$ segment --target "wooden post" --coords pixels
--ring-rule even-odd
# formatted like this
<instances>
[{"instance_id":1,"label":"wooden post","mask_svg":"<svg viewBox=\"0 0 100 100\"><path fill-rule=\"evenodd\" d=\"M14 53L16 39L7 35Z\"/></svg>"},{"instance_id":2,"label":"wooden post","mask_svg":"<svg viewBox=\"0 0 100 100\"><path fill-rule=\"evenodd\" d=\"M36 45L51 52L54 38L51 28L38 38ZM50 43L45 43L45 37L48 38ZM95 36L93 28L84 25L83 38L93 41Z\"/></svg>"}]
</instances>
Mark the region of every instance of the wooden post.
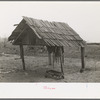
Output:
<instances>
[{"instance_id":1,"label":"wooden post","mask_svg":"<svg viewBox=\"0 0 100 100\"><path fill-rule=\"evenodd\" d=\"M82 73L84 71L85 65L84 59L85 53L85 47L81 47L81 59L82 67L80 71Z\"/></svg>"},{"instance_id":2,"label":"wooden post","mask_svg":"<svg viewBox=\"0 0 100 100\"><path fill-rule=\"evenodd\" d=\"M21 44L20 47L20 57L22 60L22 55Z\"/></svg>"},{"instance_id":3,"label":"wooden post","mask_svg":"<svg viewBox=\"0 0 100 100\"><path fill-rule=\"evenodd\" d=\"M63 69L63 65L62 58L60 56L61 67L61 71L64 75Z\"/></svg>"},{"instance_id":4,"label":"wooden post","mask_svg":"<svg viewBox=\"0 0 100 100\"><path fill-rule=\"evenodd\" d=\"M61 47L60 49L60 54L61 52L60 59L61 67L61 71L64 75L63 66L63 55Z\"/></svg>"},{"instance_id":5,"label":"wooden post","mask_svg":"<svg viewBox=\"0 0 100 100\"><path fill-rule=\"evenodd\" d=\"M23 70L25 70L25 66L24 55L23 45L20 45L20 56L22 60Z\"/></svg>"}]
</instances>

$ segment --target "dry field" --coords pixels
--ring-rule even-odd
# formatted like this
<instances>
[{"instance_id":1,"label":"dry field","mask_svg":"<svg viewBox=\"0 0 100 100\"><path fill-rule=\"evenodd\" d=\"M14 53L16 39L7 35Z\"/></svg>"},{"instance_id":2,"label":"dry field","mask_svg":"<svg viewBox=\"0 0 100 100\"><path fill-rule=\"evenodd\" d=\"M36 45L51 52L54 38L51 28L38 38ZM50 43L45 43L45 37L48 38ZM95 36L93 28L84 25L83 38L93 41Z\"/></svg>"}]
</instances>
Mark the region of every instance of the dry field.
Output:
<instances>
[{"instance_id":1,"label":"dry field","mask_svg":"<svg viewBox=\"0 0 100 100\"><path fill-rule=\"evenodd\" d=\"M50 78L45 78L45 74L46 70L51 69L53 69L53 67L52 66L48 66L48 58L43 56L25 56L26 71L23 71L22 68L22 64L21 60L19 56L14 54L5 54L1 53L0 56L0 82L65 82L63 83L68 82L100 82L100 45L89 45L86 47L85 62L86 68L84 72L82 73L80 73L81 63L80 55L80 51L75 49L72 49L68 48L71 50L66 49L65 54L64 72L65 79L58 80ZM59 71L60 71L60 66L56 64L55 65L54 69Z\"/></svg>"}]
</instances>

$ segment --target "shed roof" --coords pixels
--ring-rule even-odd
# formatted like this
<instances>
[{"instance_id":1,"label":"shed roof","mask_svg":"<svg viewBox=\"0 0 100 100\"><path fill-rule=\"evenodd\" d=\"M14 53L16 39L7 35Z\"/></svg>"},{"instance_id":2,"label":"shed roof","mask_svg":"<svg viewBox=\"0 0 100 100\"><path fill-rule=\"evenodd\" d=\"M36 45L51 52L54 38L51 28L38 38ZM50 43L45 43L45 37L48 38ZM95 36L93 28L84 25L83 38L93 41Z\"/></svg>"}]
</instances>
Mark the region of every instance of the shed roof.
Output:
<instances>
[{"instance_id":1,"label":"shed roof","mask_svg":"<svg viewBox=\"0 0 100 100\"><path fill-rule=\"evenodd\" d=\"M7 39L10 41L14 40L12 41L16 42L20 37L20 39L24 38L25 31L27 31L27 26L34 32L32 33L36 35L38 39L43 40L46 45L53 46L82 46L82 48L85 44L85 43L81 37L66 23L60 22L50 22L42 20L38 20L33 18L25 17L23 17L23 19L15 29L12 33L10 37Z\"/></svg>"}]
</instances>

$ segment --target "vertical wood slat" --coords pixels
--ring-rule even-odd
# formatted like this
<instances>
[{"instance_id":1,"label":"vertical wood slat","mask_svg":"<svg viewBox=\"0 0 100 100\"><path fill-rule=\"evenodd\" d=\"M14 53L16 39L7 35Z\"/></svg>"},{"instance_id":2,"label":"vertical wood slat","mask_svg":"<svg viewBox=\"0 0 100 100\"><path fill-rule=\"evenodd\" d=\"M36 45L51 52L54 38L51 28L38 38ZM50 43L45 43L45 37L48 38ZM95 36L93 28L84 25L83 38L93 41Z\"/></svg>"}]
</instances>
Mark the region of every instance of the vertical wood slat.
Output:
<instances>
[{"instance_id":1,"label":"vertical wood slat","mask_svg":"<svg viewBox=\"0 0 100 100\"><path fill-rule=\"evenodd\" d=\"M55 58L55 53L53 51L53 68L54 70Z\"/></svg>"},{"instance_id":2,"label":"vertical wood slat","mask_svg":"<svg viewBox=\"0 0 100 100\"><path fill-rule=\"evenodd\" d=\"M49 48L51 47L47 46L48 56L49 65L51 65L51 53Z\"/></svg>"},{"instance_id":3,"label":"vertical wood slat","mask_svg":"<svg viewBox=\"0 0 100 100\"><path fill-rule=\"evenodd\" d=\"M20 45L20 56L22 60L23 70L25 70L25 66L24 55L23 45Z\"/></svg>"},{"instance_id":4,"label":"vertical wood slat","mask_svg":"<svg viewBox=\"0 0 100 100\"><path fill-rule=\"evenodd\" d=\"M51 53L49 51L48 53L49 65L51 65Z\"/></svg>"},{"instance_id":5,"label":"vertical wood slat","mask_svg":"<svg viewBox=\"0 0 100 100\"><path fill-rule=\"evenodd\" d=\"M81 47L81 59L82 67L80 71L82 73L84 71L85 65L84 57L85 55L85 47Z\"/></svg>"}]
</instances>

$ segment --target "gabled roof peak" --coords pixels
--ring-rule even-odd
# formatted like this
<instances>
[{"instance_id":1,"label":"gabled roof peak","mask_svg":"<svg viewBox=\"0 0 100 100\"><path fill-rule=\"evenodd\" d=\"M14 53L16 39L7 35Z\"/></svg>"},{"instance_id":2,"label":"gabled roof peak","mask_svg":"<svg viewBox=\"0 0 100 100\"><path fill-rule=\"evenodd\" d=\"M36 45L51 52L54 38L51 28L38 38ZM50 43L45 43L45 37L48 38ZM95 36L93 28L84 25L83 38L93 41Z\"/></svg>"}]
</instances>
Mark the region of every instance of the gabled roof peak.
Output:
<instances>
[{"instance_id":1,"label":"gabled roof peak","mask_svg":"<svg viewBox=\"0 0 100 100\"><path fill-rule=\"evenodd\" d=\"M26 21L26 23L28 26L33 32L33 34L37 34L36 35L39 39L43 39L47 45L56 46L84 46L84 42L82 38L67 24L66 23L58 22L53 21L51 22L44 20L40 20L29 17L23 16L24 22L24 23L22 22L24 25ZM15 37L14 34L16 34L14 30L13 33L11 36L11 37ZM19 33L21 32L17 33L18 34L21 34ZM20 27L20 26L21 25L17 26ZM19 27L18 29L20 29ZM15 35L17 36L19 35Z\"/></svg>"}]
</instances>

